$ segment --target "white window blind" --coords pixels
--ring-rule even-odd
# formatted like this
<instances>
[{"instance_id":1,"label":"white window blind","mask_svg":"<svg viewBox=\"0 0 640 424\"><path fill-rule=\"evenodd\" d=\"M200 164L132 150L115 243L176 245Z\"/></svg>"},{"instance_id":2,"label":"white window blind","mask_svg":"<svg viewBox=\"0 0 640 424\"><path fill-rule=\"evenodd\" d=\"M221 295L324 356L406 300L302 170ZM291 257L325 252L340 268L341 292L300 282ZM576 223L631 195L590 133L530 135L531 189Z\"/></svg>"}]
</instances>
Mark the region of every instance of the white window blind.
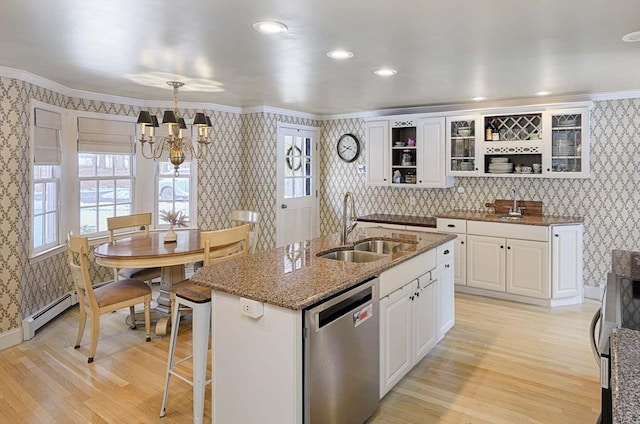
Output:
<instances>
[{"instance_id":1,"label":"white window blind","mask_svg":"<svg viewBox=\"0 0 640 424\"><path fill-rule=\"evenodd\" d=\"M131 122L117 121L78 117L78 152L92 153L134 154L135 123Z\"/></svg>"},{"instance_id":2,"label":"white window blind","mask_svg":"<svg viewBox=\"0 0 640 424\"><path fill-rule=\"evenodd\" d=\"M34 164L39 165L60 165L60 131L62 127L62 120L60 114L42 109L35 108L34 113Z\"/></svg>"}]
</instances>

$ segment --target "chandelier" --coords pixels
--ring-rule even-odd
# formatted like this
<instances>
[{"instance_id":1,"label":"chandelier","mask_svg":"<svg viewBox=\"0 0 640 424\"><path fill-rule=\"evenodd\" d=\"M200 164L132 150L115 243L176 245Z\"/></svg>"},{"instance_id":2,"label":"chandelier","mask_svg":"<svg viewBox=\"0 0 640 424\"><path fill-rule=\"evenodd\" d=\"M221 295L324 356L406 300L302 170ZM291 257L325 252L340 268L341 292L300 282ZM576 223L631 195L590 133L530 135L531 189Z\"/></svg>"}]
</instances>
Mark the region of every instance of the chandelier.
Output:
<instances>
[{"instance_id":1,"label":"chandelier","mask_svg":"<svg viewBox=\"0 0 640 424\"><path fill-rule=\"evenodd\" d=\"M179 174L179 167L185 160L187 150L194 159L202 158L207 147L211 142L209 138L212 127L210 117L201 112L195 114L193 123L197 128L197 138L194 144L189 136L183 136L183 130L187 129L184 118L180 117L178 110L177 90L185 84L177 81L168 81L167 84L173 88L173 110L166 110L163 115L162 124L167 126L168 136L163 136L155 139L155 130L159 125L157 117L148 111L140 111L137 122L140 126L140 141L142 154L146 159L159 159L167 150L169 160L174 167L176 178Z\"/></svg>"}]
</instances>

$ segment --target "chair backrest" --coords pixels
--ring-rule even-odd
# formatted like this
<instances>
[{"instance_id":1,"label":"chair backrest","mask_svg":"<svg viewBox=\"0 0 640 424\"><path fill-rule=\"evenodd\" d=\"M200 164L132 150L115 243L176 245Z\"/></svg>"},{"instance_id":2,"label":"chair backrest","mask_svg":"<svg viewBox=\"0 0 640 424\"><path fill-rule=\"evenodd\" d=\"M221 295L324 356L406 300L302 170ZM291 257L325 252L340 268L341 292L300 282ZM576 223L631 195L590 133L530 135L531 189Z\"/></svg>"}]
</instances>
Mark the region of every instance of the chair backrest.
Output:
<instances>
[{"instance_id":1,"label":"chair backrest","mask_svg":"<svg viewBox=\"0 0 640 424\"><path fill-rule=\"evenodd\" d=\"M201 245L204 249L204 266L206 266L219 262L237 257L248 255L249 245L249 233L250 225L246 224L238 227L233 227L226 229L210 231L201 231L200 234Z\"/></svg>"},{"instance_id":2,"label":"chair backrest","mask_svg":"<svg viewBox=\"0 0 640 424\"><path fill-rule=\"evenodd\" d=\"M84 236L76 236L70 233L67 235L67 251L68 261L80 303L82 304L82 297L86 296L91 306L97 308L97 303L93 289L92 283L89 275L88 254L89 250L88 239Z\"/></svg>"},{"instance_id":3,"label":"chair backrest","mask_svg":"<svg viewBox=\"0 0 640 424\"><path fill-rule=\"evenodd\" d=\"M259 235L259 227L260 215L258 212L246 210L233 210L230 214L230 218L232 225L250 224L251 226L249 243L250 245L249 252L253 254L255 252L258 241Z\"/></svg>"},{"instance_id":4,"label":"chair backrest","mask_svg":"<svg viewBox=\"0 0 640 424\"><path fill-rule=\"evenodd\" d=\"M133 228L138 231L143 230L146 237L148 236L152 218L152 214L149 212L143 213L121 216L111 217L107 218L107 225L109 233L109 241L113 241L115 239L114 234L115 230L129 228Z\"/></svg>"}]
</instances>

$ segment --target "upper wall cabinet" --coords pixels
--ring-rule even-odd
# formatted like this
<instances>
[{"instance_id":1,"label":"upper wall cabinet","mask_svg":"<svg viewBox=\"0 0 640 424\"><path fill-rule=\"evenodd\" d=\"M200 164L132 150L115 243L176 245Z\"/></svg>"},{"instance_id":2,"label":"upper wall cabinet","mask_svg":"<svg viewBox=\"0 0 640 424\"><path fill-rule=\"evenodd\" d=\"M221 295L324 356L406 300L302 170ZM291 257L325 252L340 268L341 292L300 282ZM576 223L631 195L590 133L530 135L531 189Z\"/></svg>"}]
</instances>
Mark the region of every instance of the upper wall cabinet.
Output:
<instances>
[{"instance_id":1,"label":"upper wall cabinet","mask_svg":"<svg viewBox=\"0 0 640 424\"><path fill-rule=\"evenodd\" d=\"M446 163L448 176L485 176L531 178L587 178L589 174L589 107L583 106L565 109L543 109L536 111L527 110L523 111L511 110L501 113L483 114L467 116L455 116L447 118L447 158Z\"/></svg>"},{"instance_id":2,"label":"upper wall cabinet","mask_svg":"<svg viewBox=\"0 0 640 424\"><path fill-rule=\"evenodd\" d=\"M389 117L367 122L367 166L368 184L373 185L390 185L396 187L444 188L453 186L453 178L446 175L445 154L445 119L441 117L422 117L415 115Z\"/></svg>"}]
</instances>

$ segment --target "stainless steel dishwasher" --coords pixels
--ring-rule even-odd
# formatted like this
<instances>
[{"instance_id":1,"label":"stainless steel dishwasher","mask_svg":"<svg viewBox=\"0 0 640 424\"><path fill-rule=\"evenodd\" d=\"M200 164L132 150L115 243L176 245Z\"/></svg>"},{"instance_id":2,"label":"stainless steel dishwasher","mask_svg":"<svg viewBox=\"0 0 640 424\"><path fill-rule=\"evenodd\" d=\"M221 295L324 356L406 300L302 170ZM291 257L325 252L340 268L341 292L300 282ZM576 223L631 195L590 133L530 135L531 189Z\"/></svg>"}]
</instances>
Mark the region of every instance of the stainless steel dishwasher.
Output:
<instances>
[{"instance_id":1,"label":"stainless steel dishwasher","mask_svg":"<svg viewBox=\"0 0 640 424\"><path fill-rule=\"evenodd\" d=\"M353 288L304 311L304 424L362 424L376 411L379 399L379 278L373 278Z\"/></svg>"}]
</instances>

